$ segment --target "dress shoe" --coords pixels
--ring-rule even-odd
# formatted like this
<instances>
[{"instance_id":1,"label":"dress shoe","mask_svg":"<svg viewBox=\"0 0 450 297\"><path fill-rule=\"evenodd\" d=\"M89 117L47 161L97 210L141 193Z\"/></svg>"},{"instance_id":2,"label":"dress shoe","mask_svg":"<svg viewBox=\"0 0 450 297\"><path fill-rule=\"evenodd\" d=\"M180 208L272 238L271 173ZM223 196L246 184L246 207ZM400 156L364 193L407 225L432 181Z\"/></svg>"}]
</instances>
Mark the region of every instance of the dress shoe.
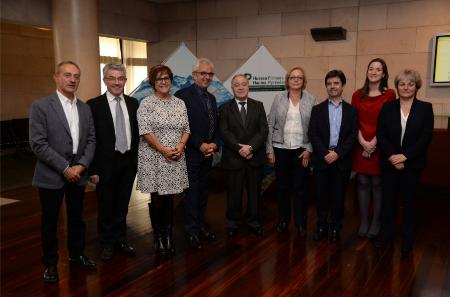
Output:
<instances>
[{"instance_id":1,"label":"dress shoe","mask_svg":"<svg viewBox=\"0 0 450 297\"><path fill-rule=\"evenodd\" d=\"M43 278L44 282L49 283L54 283L58 281L58 274L56 266L47 266L43 274Z\"/></svg>"},{"instance_id":2,"label":"dress shoe","mask_svg":"<svg viewBox=\"0 0 450 297\"><path fill-rule=\"evenodd\" d=\"M368 239L368 234L367 233L359 232L358 233L358 237L361 238L366 238L367 237Z\"/></svg>"},{"instance_id":3,"label":"dress shoe","mask_svg":"<svg viewBox=\"0 0 450 297\"><path fill-rule=\"evenodd\" d=\"M288 226L287 222L281 221L277 224L276 229L278 233L281 233L286 232L288 228Z\"/></svg>"},{"instance_id":4,"label":"dress shoe","mask_svg":"<svg viewBox=\"0 0 450 297\"><path fill-rule=\"evenodd\" d=\"M208 240L215 240L216 238L216 236L214 232L210 231L205 228L201 228L200 231L199 236L200 234L200 238Z\"/></svg>"},{"instance_id":5,"label":"dress shoe","mask_svg":"<svg viewBox=\"0 0 450 297\"><path fill-rule=\"evenodd\" d=\"M189 238L189 243L191 248L199 250L203 248L201 244L198 236L196 235L191 235Z\"/></svg>"},{"instance_id":6,"label":"dress shoe","mask_svg":"<svg viewBox=\"0 0 450 297\"><path fill-rule=\"evenodd\" d=\"M298 226L297 228L297 232L300 237L305 237L306 235L306 229L302 226Z\"/></svg>"},{"instance_id":7,"label":"dress shoe","mask_svg":"<svg viewBox=\"0 0 450 297\"><path fill-rule=\"evenodd\" d=\"M379 249L383 249L392 247L393 245L393 240L388 240L381 238L376 238L374 241L374 246Z\"/></svg>"},{"instance_id":8,"label":"dress shoe","mask_svg":"<svg viewBox=\"0 0 450 297\"><path fill-rule=\"evenodd\" d=\"M85 270L96 270L96 263L84 255L80 255L80 256L74 258L70 258L69 261L71 265L74 265L79 267Z\"/></svg>"},{"instance_id":9,"label":"dress shoe","mask_svg":"<svg viewBox=\"0 0 450 297\"><path fill-rule=\"evenodd\" d=\"M227 228L227 236L230 237L234 237L238 232L238 228Z\"/></svg>"},{"instance_id":10,"label":"dress shoe","mask_svg":"<svg viewBox=\"0 0 450 297\"><path fill-rule=\"evenodd\" d=\"M259 226L255 227L251 226L249 226L249 231L253 234L259 236L263 236L264 232L263 234L263 229Z\"/></svg>"},{"instance_id":11,"label":"dress shoe","mask_svg":"<svg viewBox=\"0 0 450 297\"><path fill-rule=\"evenodd\" d=\"M376 238L377 236L377 234L367 233L366 237L371 240Z\"/></svg>"},{"instance_id":12,"label":"dress shoe","mask_svg":"<svg viewBox=\"0 0 450 297\"><path fill-rule=\"evenodd\" d=\"M329 240L334 243L339 241L340 239L340 233L337 229L333 229L330 233L330 235Z\"/></svg>"},{"instance_id":13,"label":"dress shoe","mask_svg":"<svg viewBox=\"0 0 450 297\"><path fill-rule=\"evenodd\" d=\"M101 259L105 261L111 260L113 256L113 248L109 246L104 246L101 251L100 256Z\"/></svg>"},{"instance_id":14,"label":"dress shoe","mask_svg":"<svg viewBox=\"0 0 450 297\"><path fill-rule=\"evenodd\" d=\"M319 241L325 239L327 237L328 233L328 228L324 227L318 227L315 232L313 236L313 238L315 241Z\"/></svg>"},{"instance_id":15,"label":"dress shoe","mask_svg":"<svg viewBox=\"0 0 450 297\"><path fill-rule=\"evenodd\" d=\"M123 253L128 255L129 256L135 256L135 252L134 248L127 243L125 242L117 244L116 248Z\"/></svg>"}]
</instances>

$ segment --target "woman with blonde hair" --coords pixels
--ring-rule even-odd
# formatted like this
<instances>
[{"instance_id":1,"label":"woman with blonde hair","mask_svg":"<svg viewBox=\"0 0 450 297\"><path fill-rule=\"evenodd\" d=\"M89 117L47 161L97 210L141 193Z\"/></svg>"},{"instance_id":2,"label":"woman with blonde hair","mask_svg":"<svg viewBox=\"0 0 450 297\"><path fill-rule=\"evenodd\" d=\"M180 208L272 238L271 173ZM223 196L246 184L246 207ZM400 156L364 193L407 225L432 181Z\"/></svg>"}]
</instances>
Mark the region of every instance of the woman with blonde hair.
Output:
<instances>
[{"instance_id":1,"label":"woman with blonde hair","mask_svg":"<svg viewBox=\"0 0 450 297\"><path fill-rule=\"evenodd\" d=\"M312 152L312 147L308 137L308 131L311 109L316 103L315 97L305 90L307 81L305 71L300 67L296 66L289 70L285 77L286 91L275 96L268 118L269 131L266 146L267 160L275 166L276 183L279 215L277 227L277 231L281 233L287 230L290 222L291 214L291 200L289 196L290 189L292 189L294 218L299 236L306 236L307 211L307 179L309 171L310 156Z\"/></svg>"}]
</instances>

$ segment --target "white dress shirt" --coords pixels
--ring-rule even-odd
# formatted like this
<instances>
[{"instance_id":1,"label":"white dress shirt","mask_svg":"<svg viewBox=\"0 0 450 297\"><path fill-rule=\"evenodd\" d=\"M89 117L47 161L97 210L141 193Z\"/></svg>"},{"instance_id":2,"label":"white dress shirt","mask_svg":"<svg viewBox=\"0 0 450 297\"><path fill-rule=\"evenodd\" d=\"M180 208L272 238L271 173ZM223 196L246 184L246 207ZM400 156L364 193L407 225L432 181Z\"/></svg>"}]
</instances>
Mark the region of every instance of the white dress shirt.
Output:
<instances>
[{"instance_id":1,"label":"white dress shirt","mask_svg":"<svg viewBox=\"0 0 450 297\"><path fill-rule=\"evenodd\" d=\"M56 92L61 103L68 123L72 140L73 149L71 153L76 154L78 150L79 140L79 118L77 106L77 99L76 97L72 100L66 97L60 92L57 90Z\"/></svg>"},{"instance_id":2,"label":"white dress shirt","mask_svg":"<svg viewBox=\"0 0 450 297\"><path fill-rule=\"evenodd\" d=\"M286 116L286 120L284 128L284 143L274 143L273 146L278 148L289 149L295 149L300 148L303 142L303 133L304 133L302 124L301 119L301 114L299 108L300 101L296 107L289 99L289 106L288 111Z\"/></svg>"},{"instance_id":3,"label":"white dress shirt","mask_svg":"<svg viewBox=\"0 0 450 297\"><path fill-rule=\"evenodd\" d=\"M121 98L120 102L122 109L124 117L126 134L128 147L128 150L130 150L131 144L131 128L129 119L129 115L123 94L117 97ZM116 96L115 96L108 91L106 91L106 97L107 97L114 124L114 128L116 129L116 110L117 100L115 100Z\"/></svg>"}]
</instances>

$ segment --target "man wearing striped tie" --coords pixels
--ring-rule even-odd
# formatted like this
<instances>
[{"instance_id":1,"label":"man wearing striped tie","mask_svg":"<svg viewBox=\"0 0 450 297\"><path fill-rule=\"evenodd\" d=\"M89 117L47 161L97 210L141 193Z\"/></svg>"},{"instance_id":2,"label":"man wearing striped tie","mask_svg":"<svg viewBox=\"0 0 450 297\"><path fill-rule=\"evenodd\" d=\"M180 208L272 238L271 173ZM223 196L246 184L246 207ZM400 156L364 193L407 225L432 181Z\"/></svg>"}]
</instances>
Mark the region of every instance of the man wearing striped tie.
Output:
<instances>
[{"instance_id":1,"label":"man wearing striped tie","mask_svg":"<svg viewBox=\"0 0 450 297\"><path fill-rule=\"evenodd\" d=\"M90 179L96 186L98 205L98 232L101 248L100 258L105 261L112 259L114 248L128 255L133 256L135 251L128 243L126 233L126 220L131 192L137 169L137 157L139 137L136 115L139 104L135 98L124 95L124 87L127 79L125 67L120 63L109 63L103 67L103 80L107 88L106 93L88 101L94 119L97 141L97 145L93 163L89 169Z\"/></svg>"}]
</instances>

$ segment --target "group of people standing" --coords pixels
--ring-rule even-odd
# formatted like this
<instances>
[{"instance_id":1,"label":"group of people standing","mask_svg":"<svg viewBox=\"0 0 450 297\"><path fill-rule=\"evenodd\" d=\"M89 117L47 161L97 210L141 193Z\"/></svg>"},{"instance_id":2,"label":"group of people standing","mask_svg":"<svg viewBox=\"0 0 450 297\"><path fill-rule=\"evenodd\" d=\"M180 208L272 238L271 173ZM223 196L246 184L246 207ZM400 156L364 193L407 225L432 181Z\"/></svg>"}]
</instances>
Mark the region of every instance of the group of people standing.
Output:
<instances>
[{"instance_id":1,"label":"group of people standing","mask_svg":"<svg viewBox=\"0 0 450 297\"><path fill-rule=\"evenodd\" d=\"M376 58L369 62L363 87L354 92L350 104L343 100L342 94L347 79L341 70L332 70L327 73L324 82L329 97L318 105L315 97L305 90L307 81L305 71L299 67L292 68L286 75L286 91L275 97L268 117L269 132L266 144L268 161L275 164L278 206L279 211L277 229L281 233L287 231L290 222L292 205L296 230L300 236L306 236L308 186L307 179L309 164L313 167L316 195L317 221L313 239L317 241L328 238L332 242L339 242L344 212L344 198L352 169L356 174L356 188L361 220L358 235L363 238L375 239L375 246L380 247L391 246L394 239L397 193L402 195L404 208L401 231L402 237L401 256L408 256L412 249L414 238L415 206L415 196L421 173L426 164L427 150L432 138L434 123L432 104L416 99L417 92L423 84L418 72L410 69L403 70L394 79L398 100L394 90L388 88L389 73L384 59ZM371 202L373 211L370 219L369 211Z\"/></svg>"},{"instance_id":2,"label":"group of people standing","mask_svg":"<svg viewBox=\"0 0 450 297\"><path fill-rule=\"evenodd\" d=\"M75 97L81 74L79 66L68 60L57 65L54 77L57 88L55 93L33 103L30 115L30 143L37 160L33 183L39 190L42 211L41 228L45 282L58 282L57 220L63 197L66 203L69 262L84 269L96 270L96 263L83 254L85 226L82 219L84 189L88 179L96 185L98 216L98 231L101 248L100 258L105 261L112 259L116 251L135 256L134 248L128 244L126 220L133 183L137 173L137 190L150 194L149 213L153 230L155 253L169 256L176 251L172 237L174 195L183 193L186 235L191 249L202 249L205 242L217 238L205 222L208 193L208 180L214 156L222 145L221 165L225 173L227 235L232 238L240 231L244 186L247 193L246 225L251 233L262 236L261 207L261 185L266 159L275 166L278 207L278 222L275 229L280 233L288 231L292 211L297 233L305 237L307 228L308 176L312 165L316 184L317 222L313 240L339 241L343 218L345 193L352 169L357 173L357 192L361 216L359 237L377 238L376 244L381 247L391 244L394 238L396 199L397 189L402 193L405 208L402 229L402 252L405 256L411 251L414 235L414 208L415 192L421 172L426 162L426 151L432 136L434 119L431 105L415 98L422 82L417 71L404 70L393 80L399 97L395 100L395 91L388 89L388 70L385 62L377 57L368 64L365 86L355 92L350 105L341 98L347 79L341 70L328 71L324 81L329 98L318 104L314 96L306 90L307 80L304 68L295 67L288 71L285 78L286 90L275 97L268 117L262 102L249 98L249 81L244 74L236 74L230 82L234 98L217 109L215 96L207 90L214 76L212 61L202 58L194 65L192 73L193 84L170 95L174 75L169 67L157 64L149 70L149 80L154 92L139 104L137 100L124 94L126 68L121 63L108 63L103 70L103 80L107 88L106 93L85 103ZM373 215L369 221L369 204L373 200Z\"/></svg>"}]
</instances>

